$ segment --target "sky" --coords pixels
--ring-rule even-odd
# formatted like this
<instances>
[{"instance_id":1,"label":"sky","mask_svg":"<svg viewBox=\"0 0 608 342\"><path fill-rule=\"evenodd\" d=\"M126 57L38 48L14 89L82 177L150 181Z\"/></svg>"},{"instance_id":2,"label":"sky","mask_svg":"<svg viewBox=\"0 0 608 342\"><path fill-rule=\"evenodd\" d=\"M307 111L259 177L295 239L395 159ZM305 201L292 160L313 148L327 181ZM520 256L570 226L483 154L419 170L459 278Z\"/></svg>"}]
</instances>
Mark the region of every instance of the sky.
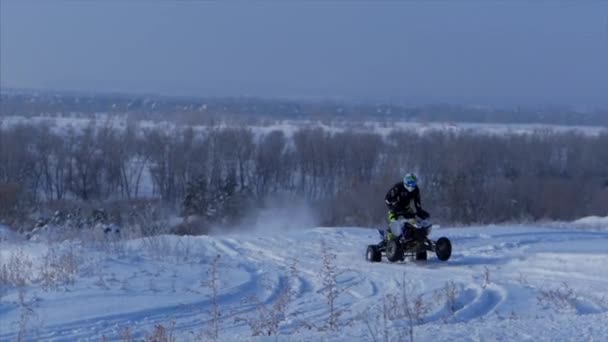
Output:
<instances>
[{"instance_id":1,"label":"sky","mask_svg":"<svg viewBox=\"0 0 608 342\"><path fill-rule=\"evenodd\" d=\"M345 1L335 2L305 1L233 2L114 0L46 1L0 0L0 86L4 87L195 96L244 96L389 102L409 104L436 103L496 105L571 105L608 106L608 2L561 1L425 1L385 2Z\"/></svg>"}]
</instances>

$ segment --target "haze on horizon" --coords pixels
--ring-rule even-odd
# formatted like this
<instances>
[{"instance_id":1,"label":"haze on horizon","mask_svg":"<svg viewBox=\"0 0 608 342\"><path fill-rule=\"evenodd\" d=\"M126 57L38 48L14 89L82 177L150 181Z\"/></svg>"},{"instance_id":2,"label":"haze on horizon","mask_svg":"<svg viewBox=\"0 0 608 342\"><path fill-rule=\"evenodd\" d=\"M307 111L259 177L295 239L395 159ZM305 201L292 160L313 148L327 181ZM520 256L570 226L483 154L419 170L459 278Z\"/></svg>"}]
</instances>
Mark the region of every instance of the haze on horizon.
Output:
<instances>
[{"instance_id":1,"label":"haze on horizon","mask_svg":"<svg viewBox=\"0 0 608 342\"><path fill-rule=\"evenodd\" d=\"M0 86L4 87L200 96L246 96L367 101L387 101L406 104L443 103L498 105L565 105L608 106L608 3L590 2L415 2L295 2L243 3L136 1L66 1L42 2L1 0L0 5Z\"/></svg>"}]
</instances>

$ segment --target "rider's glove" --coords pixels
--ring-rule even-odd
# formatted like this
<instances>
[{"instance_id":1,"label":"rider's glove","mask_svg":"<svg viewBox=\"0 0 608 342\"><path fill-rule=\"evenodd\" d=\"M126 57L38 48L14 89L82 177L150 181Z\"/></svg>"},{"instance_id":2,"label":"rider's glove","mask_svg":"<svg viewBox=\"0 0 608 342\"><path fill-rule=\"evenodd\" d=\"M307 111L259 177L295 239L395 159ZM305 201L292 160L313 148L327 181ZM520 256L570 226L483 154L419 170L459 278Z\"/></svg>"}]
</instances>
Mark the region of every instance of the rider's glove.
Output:
<instances>
[{"instance_id":1,"label":"rider's glove","mask_svg":"<svg viewBox=\"0 0 608 342\"><path fill-rule=\"evenodd\" d=\"M393 222L397 220L398 219L398 215L395 213L391 211L390 213L389 211L388 218L389 222Z\"/></svg>"}]
</instances>

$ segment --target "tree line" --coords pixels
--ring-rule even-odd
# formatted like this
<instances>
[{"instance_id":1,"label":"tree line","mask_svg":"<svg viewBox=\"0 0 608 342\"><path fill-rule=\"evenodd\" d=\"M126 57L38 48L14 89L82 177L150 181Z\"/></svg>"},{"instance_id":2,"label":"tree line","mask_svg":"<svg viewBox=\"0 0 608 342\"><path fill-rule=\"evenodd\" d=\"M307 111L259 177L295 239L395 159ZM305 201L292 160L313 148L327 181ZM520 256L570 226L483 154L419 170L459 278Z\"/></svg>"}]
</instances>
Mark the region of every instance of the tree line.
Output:
<instances>
[{"instance_id":1,"label":"tree line","mask_svg":"<svg viewBox=\"0 0 608 342\"><path fill-rule=\"evenodd\" d=\"M0 220L29 217L54 203L72 204L93 203L98 206L116 202L127 203L152 199L182 215L202 217L208 222L235 222L263 205L265 199L281 197L285 202L304 200L315 210L324 225L364 225L381 224L385 218L384 193L407 172L416 172L420 176L423 204L438 222L465 224L552 219L567 220L584 216L608 214L608 135L591 136L542 130L524 135L494 135L469 133L396 131L385 137L374 133L348 132L332 133L319 129L301 129L288 136L281 130L263 134L246 128L211 128L202 132L187 126L169 130L158 127L146 128L133 122L119 129L110 125L97 125L93 122L87 127L57 132L48 125L28 123L0 129Z\"/></svg>"},{"instance_id":2,"label":"tree line","mask_svg":"<svg viewBox=\"0 0 608 342\"><path fill-rule=\"evenodd\" d=\"M515 124L538 124L608 126L608 108L590 108L583 110L567 106L495 108L475 106L440 104L429 105L361 104L336 101L302 101L282 99L269 99L249 97L205 98L193 98L150 96L126 94L83 94L51 91L40 92L16 91L0 93L0 115L11 116L44 116L89 118L93 116L108 115L126 116L137 120L170 121L186 124L205 124L216 121L233 121L258 124L265 121L290 120L320 120L328 122L361 122L382 120L389 124L396 121L429 122L506 123Z\"/></svg>"}]
</instances>

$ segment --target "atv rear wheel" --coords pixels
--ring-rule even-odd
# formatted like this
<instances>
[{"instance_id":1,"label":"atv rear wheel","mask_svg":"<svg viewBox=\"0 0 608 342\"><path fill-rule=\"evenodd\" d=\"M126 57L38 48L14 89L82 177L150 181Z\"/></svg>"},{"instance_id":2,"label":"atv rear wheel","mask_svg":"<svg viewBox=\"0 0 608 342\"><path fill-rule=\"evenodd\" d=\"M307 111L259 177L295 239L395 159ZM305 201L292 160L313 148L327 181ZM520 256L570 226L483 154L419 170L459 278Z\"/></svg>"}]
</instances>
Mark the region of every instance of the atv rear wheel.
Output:
<instances>
[{"instance_id":1,"label":"atv rear wheel","mask_svg":"<svg viewBox=\"0 0 608 342\"><path fill-rule=\"evenodd\" d=\"M443 261L447 261L450 257L451 256L452 248L451 243L449 239L445 237L440 237L437 241L435 245L435 251L437 256L439 260Z\"/></svg>"},{"instance_id":2,"label":"atv rear wheel","mask_svg":"<svg viewBox=\"0 0 608 342\"><path fill-rule=\"evenodd\" d=\"M376 245L370 245L367 247L366 256L366 260L370 262L380 262L381 260L381 253Z\"/></svg>"},{"instance_id":3,"label":"atv rear wheel","mask_svg":"<svg viewBox=\"0 0 608 342\"><path fill-rule=\"evenodd\" d=\"M403 260L404 256L404 251L400 243L396 240L389 240L391 241L387 241L385 253L387 258L390 262L394 262Z\"/></svg>"},{"instance_id":4,"label":"atv rear wheel","mask_svg":"<svg viewBox=\"0 0 608 342\"><path fill-rule=\"evenodd\" d=\"M418 261L426 261L427 259L427 252L425 251L423 252L416 253L415 260Z\"/></svg>"}]
</instances>

